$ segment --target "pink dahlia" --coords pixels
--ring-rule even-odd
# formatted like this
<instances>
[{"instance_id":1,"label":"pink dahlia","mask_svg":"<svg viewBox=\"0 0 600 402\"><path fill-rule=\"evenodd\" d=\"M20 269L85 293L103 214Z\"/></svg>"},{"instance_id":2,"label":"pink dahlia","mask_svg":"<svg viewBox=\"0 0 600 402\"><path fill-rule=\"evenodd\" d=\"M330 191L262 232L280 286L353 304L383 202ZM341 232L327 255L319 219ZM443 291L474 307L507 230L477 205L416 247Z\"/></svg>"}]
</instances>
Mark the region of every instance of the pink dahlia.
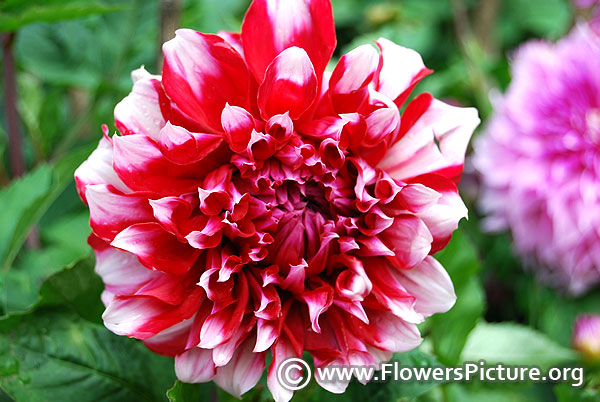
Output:
<instances>
[{"instance_id":1,"label":"pink dahlia","mask_svg":"<svg viewBox=\"0 0 600 402\"><path fill-rule=\"evenodd\" d=\"M248 10L240 33L210 35L184 29L165 45L162 77L135 70L133 91L114 108L118 135L102 138L97 148L76 172L78 191L90 209L91 244L97 255L96 271L104 279L105 326L115 333L141 339L153 351L174 357L177 376L184 382L214 382L238 397L253 387L264 372L266 354L272 354L267 383L276 401L288 401L293 393L277 383L276 369L282 360L310 352L316 366L381 363L394 353L414 349L422 340L416 325L431 314L447 311L456 300L450 278L432 255L444 247L466 211L455 186L462 170L466 146L478 120L476 110L451 107L423 93L407 105L402 117L399 111L420 79L430 73L417 53L381 38L374 47L365 44L342 57L332 73L324 72L337 43L329 0L255 0ZM348 383L322 384L332 392L342 392Z\"/></svg>"},{"instance_id":2,"label":"pink dahlia","mask_svg":"<svg viewBox=\"0 0 600 402\"><path fill-rule=\"evenodd\" d=\"M512 68L513 80L484 134L476 142L475 164L482 176L484 185L481 204L488 217L486 223L487 228L493 230L510 229L518 252L537 263L542 278L574 294L579 294L600 281L600 193L598 185L600 177L600 39L584 25L578 27L567 37L554 44L539 41L526 44L516 54Z\"/></svg>"},{"instance_id":3,"label":"pink dahlia","mask_svg":"<svg viewBox=\"0 0 600 402\"><path fill-rule=\"evenodd\" d=\"M588 360L593 361L600 361L600 315L590 315L592 314L579 316L576 321L573 336L573 347L577 350Z\"/></svg>"}]
</instances>

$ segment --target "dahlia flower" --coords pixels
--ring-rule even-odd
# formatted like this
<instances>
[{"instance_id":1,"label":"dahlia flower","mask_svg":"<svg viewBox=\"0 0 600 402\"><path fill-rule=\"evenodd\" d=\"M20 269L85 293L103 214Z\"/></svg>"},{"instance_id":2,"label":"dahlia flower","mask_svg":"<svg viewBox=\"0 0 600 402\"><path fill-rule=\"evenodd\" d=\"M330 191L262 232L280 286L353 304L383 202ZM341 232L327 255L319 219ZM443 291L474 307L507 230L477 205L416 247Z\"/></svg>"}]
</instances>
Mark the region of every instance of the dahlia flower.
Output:
<instances>
[{"instance_id":1,"label":"dahlia flower","mask_svg":"<svg viewBox=\"0 0 600 402\"><path fill-rule=\"evenodd\" d=\"M264 370L266 354L272 354L267 384L276 401L288 401L293 393L276 382L276 367L287 358L310 353L316 366L359 364L374 365L418 346L422 340L417 327L428 315L449 310L456 299L450 277L432 255L445 246L467 211L456 189L469 139L479 120L475 110L453 107L422 93L408 104L401 117L400 111L416 84L430 73L417 53L384 39L358 48L341 57L332 73L325 71L337 43L329 0L254 0L246 14L240 34L223 32L215 36L181 28L165 46L162 76L151 75L142 69L133 72L133 91L115 107L115 121L120 134L109 138L107 127L98 147L76 172L77 191L90 208L91 243L97 257L96 270L105 283L103 321L113 333L141 339L152 351L175 357L175 372L181 381L197 383L212 380L236 397L254 387ZM330 391L343 392L348 382L321 384Z\"/></svg>"},{"instance_id":2,"label":"dahlia flower","mask_svg":"<svg viewBox=\"0 0 600 402\"><path fill-rule=\"evenodd\" d=\"M600 315L582 315L576 319L573 337L573 347L577 350L587 359L591 361L600 361Z\"/></svg>"},{"instance_id":3,"label":"dahlia flower","mask_svg":"<svg viewBox=\"0 0 600 402\"><path fill-rule=\"evenodd\" d=\"M568 36L555 44L539 41L526 44L516 54L512 68L513 80L484 134L476 141L474 164L481 174L483 181L481 204L483 211L489 215L484 225L491 230L511 229L516 250L527 259L535 261L541 278L574 294L579 294L600 281L600 193L597 188L600 177L600 67L600 39L584 25L580 25Z\"/></svg>"}]
</instances>

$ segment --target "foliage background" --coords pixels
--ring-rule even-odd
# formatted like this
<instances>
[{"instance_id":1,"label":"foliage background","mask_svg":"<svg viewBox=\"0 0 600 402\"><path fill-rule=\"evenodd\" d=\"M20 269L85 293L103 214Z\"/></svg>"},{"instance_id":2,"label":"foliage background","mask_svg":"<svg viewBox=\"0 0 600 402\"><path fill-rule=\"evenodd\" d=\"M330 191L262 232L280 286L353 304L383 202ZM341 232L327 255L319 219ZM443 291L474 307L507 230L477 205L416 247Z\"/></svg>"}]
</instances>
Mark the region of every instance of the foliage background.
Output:
<instances>
[{"instance_id":1,"label":"foliage background","mask_svg":"<svg viewBox=\"0 0 600 402\"><path fill-rule=\"evenodd\" d=\"M4 0L0 2L0 31L17 31L13 50L17 65L18 108L27 174L18 180L11 171L5 115L0 128L0 401L153 401L234 400L211 384L194 386L175 383L172 360L151 354L139 342L114 335L102 326L101 281L93 272L93 258L85 241L89 232L87 211L78 198L71 174L99 141L102 122L114 130L112 109L131 90L130 71L143 64L151 72L158 72L160 2L139 0L65 1ZM526 364L542 366L584 364L569 347L575 315L585 312L600 312L600 290L579 299L569 299L540 285L512 254L509 235L490 235L480 232L476 207L478 180L467 167L461 190L470 208L470 220L462 222L448 249L437 255L453 277L459 300L448 314L433 317L422 328L427 340L419 350L394 357L404 364L431 365L486 359L489 363ZM575 12L567 0L333 0L339 42L335 57L352 48L382 36L421 52L426 65L437 72L423 81L416 92L429 91L443 100L478 108L484 121L493 110L489 98L509 85L509 56L520 43L532 38L556 39L565 34L576 20ZM313 385L296 395L293 401L395 401L416 399L420 401L590 401L599 400L600 377L595 367L587 367L586 385L576 390L565 384L445 384L423 383L352 384L346 394L337 397ZM184 0L180 25L205 32L238 30L249 0ZM243 398L252 401L270 400L263 381ZM9 101L2 85L2 108Z\"/></svg>"}]
</instances>

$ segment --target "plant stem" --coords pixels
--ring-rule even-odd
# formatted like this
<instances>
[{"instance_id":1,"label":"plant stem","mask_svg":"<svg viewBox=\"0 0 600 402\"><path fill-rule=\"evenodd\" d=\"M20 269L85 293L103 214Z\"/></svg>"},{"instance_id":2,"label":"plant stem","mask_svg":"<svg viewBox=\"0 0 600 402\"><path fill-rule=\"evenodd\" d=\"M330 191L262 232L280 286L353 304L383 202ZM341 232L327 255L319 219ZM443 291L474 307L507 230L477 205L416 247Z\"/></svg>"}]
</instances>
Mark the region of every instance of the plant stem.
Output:
<instances>
[{"instance_id":1,"label":"plant stem","mask_svg":"<svg viewBox=\"0 0 600 402\"><path fill-rule=\"evenodd\" d=\"M24 175L25 171L25 164L23 155L21 130L20 129L20 121L17 109L16 75L13 48L16 32L2 34L2 38L3 58L4 62L3 75L5 94L5 98L4 105L8 129L9 149L12 173L13 177L19 177ZM40 248L40 243L38 229L34 226L28 236L26 241L28 246L33 249Z\"/></svg>"},{"instance_id":2,"label":"plant stem","mask_svg":"<svg viewBox=\"0 0 600 402\"><path fill-rule=\"evenodd\" d=\"M167 41L173 38L175 30L179 27L181 12L181 0L160 0L160 25L159 40L156 63L157 68L157 72L161 70L163 57L162 54L162 44Z\"/></svg>"},{"instance_id":3,"label":"plant stem","mask_svg":"<svg viewBox=\"0 0 600 402\"><path fill-rule=\"evenodd\" d=\"M5 99L4 104L7 123L7 129L12 173L13 177L21 177L25 172L25 165L22 150L20 127L19 118L17 110L16 76L13 49L13 45L15 37L15 32L2 34L2 42L4 66L3 71L3 75L5 94Z\"/></svg>"}]
</instances>

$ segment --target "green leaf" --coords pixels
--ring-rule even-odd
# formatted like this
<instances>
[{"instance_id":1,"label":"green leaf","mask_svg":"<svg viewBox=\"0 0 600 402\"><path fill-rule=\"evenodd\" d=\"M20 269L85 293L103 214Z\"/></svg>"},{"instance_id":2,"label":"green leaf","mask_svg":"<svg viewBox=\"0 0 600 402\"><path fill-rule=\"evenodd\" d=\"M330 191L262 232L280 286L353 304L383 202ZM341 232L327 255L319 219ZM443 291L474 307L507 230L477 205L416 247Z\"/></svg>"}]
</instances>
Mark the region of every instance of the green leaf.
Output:
<instances>
[{"instance_id":1,"label":"green leaf","mask_svg":"<svg viewBox=\"0 0 600 402\"><path fill-rule=\"evenodd\" d=\"M209 401L216 392L215 386L212 382L200 384L190 384L181 382L177 380L171 389L169 389L166 394L170 402L192 402Z\"/></svg>"},{"instance_id":2,"label":"green leaf","mask_svg":"<svg viewBox=\"0 0 600 402\"><path fill-rule=\"evenodd\" d=\"M69 306L82 317L90 321L102 324L101 316L104 310L100 297L104 287L100 278L95 274L93 260L92 258L87 258L49 277L42 285L40 292L39 300L35 307L54 305L60 305L64 304Z\"/></svg>"},{"instance_id":3,"label":"green leaf","mask_svg":"<svg viewBox=\"0 0 600 402\"><path fill-rule=\"evenodd\" d=\"M441 362L449 366L457 364L460 360L461 353L467 341L469 335L474 328L484 312L485 301L485 297L479 281L475 276L464 285L457 289L457 301L454 307L447 313L435 315L429 319L431 331L430 333L435 353Z\"/></svg>"},{"instance_id":4,"label":"green leaf","mask_svg":"<svg viewBox=\"0 0 600 402\"><path fill-rule=\"evenodd\" d=\"M440 261L451 276L457 296L456 304L449 312L435 315L428 320L431 330L431 337L435 354L442 363L450 366L455 365L459 362L461 353L469 334L473 329L484 312L485 304L485 296L479 280L476 275L481 268L481 265L475 250L461 230L455 232L449 245L442 251L436 254L436 258Z\"/></svg>"},{"instance_id":5,"label":"green leaf","mask_svg":"<svg viewBox=\"0 0 600 402\"><path fill-rule=\"evenodd\" d=\"M32 226L38 220L45 209L47 197L52 191L52 168L47 165L43 165L23 178L15 181L7 188L0 192L0 229L0 269L5 271L12 262L24 241Z\"/></svg>"},{"instance_id":6,"label":"green leaf","mask_svg":"<svg viewBox=\"0 0 600 402\"><path fill-rule=\"evenodd\" d=\"M174 383L173 363L172 359L157 355L146 349L141 342L112 334L102 326L89 322L66 310L40 310L32 314L11 317L0 321L0 353L2 357L0 367L0 388L15 400L32 402L43 401L80 402L95 401L166 401L164 390Z\"/></svg>"},{"instance_id":7,"label":"green leaf","mask_svg":"<svg viewBox=\"0 0 600 402\"><path fill-rule=\"evenodd\" d=\"M462 354L462 362L485 360L487 364L503 363L509 365L535 365L544 368L573 362L577 360L577 355L571 350L554 343L543 334L528 327L512 323L488 323L482 322L473 330L468 339Z\"/></svg>"},{"instance_id":8,"label":"green leaf","mask_svg":"<svg viewBox=\"0 0 600 402\"><path fill-rule=\"evenodd\" d=\"M46 279L52 275L58 273L66 267L72 267L77 262L90 255L90 249L86 241L90 231L87 213L72 215L65 215L59 220L46 227L40 224L40 236L45 247L40 250L28 250L22 253L5 276L5 284L0 284L4 301L4 314L14 313L27 311L38 301L40 288Z\"/></svg>"},{"instance_id":9,"label":"green leaf","mask_svg":"<svg viewBox=\"0 0 600 402\"><path fill-rule=\"evenodd\" d=\"M481 268L481 264L475 248L466 236L462 222L459 230L455 231L450 242L447 247L436 254L435 257L444 267L451 277L455 287L460 287L467 284L473 276L479 272Z\"/></svg>"},{"instance_id":10,"label":"green leaf","mask_svg":"<svg viewBox=\"0 0 600 402\"><path fill-rule=\"evenodd\" d=\"M0 270L6 271L13 261L25 240L29 232L53 202L73 179L73 174L76 168L89 154L89 146L64 157L53 165L43 165L23 178L15 181L7 188L0 192L0 236Z\"/></svg>"},{"instance_id":11,"label":"green leaf","mask_svg":"<svg viewBox=\"0 0 600 402\"><path fill-rule=\"evenodd\" d=\"M446 398L448 402L478 401L495 402L545 402L550 400L554 400L552 393L551 388L543 384L523 383L525 384L484 384L477 381L470 383L453 383L444 385Z\"/></svg>"},{"instance_id":12,"label":"green leaf","mask_svg":"<svg viewBox=\"0 0 600 402\"><path fill-rule=\"evenodd\" d=\"M108 5L100 1L78 0L45 0L43 3L36 0L10 0L0 3L0 31L14 31L26 25L37 22L54 22L88 16L113 12L122 9L123 6Z\"/></svg>"}]
</instances>

